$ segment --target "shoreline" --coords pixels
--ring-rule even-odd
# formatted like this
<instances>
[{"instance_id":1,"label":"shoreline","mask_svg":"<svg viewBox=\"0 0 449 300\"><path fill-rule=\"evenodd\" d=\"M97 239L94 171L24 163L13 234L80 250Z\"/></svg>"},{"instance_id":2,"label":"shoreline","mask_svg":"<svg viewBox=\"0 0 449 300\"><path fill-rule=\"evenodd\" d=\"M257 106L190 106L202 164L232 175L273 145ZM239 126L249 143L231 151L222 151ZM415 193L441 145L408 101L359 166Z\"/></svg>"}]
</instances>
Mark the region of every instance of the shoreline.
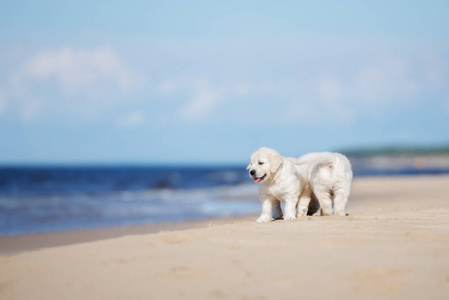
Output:
<instances>
[{"instance_id":1,"label":"shoreline","mask_svg":"<svg viewBox=\"0 0 449 300\"><path fill-rule=\"evenodd\" d=\"M178 231L220 225L231 224L237 222L254 222L257 218L257 214L246 215L218 218L211 218L196 220L177 221L164 223L156 223L136 225L93 228L14 235L10 236L0 236L0 255L9 256L25 252L33 251L45 248L50 248L102 240L123 237L129 235L141 235L150 234L167 231ZM382 186L383 182L394 182L398 183L385 191L387 197L391 197L391 193L396 193L400 192L401 188L410 185L410 182L420 182L424 181L434 185L436 179L438 185L445 181L449 184L449 175L445 174L444 175L396 176L380 176L358 177L353 180L353 189L347 206L348 218L379 213L383 210L383 205L374 203L371 198L373 197L382 196L382 191L376 191L376 186ZM426 208L430 207L424 202L420 203L415 201L409 203L405 203L409 209L416 209L420 207ZM432 209L437 206L438 202L433 202ZM378 183L373 187L371 182ZM320 216L312 218L319 220ZM253 200L258 202L257 197Z\"/></svg>"},{"instance_id":2,"label":"shoreline","mask_svg":"<svg viewBox=\"0 0 449 300\"><path fill-rule=\"evenodd\" d=\"M256 223L255 216L152 226L132 227L57 233L18 237L17 245L32 247L26 251L0 257L0 299L88 300L179 299L187 300L210 299L302 299L392 299L401 300L428 299L445 300L449 292L449 176L424 176L420 177L372 178L354 180L353 193L347 207L348 217L324 216L303 217L294 220Z\"/></svg>"},{"instance_id":3,"label":"shoreline","mask_svg":"<svg viewBox=\"0 0 449 300\"><path fill-rule=\"evenodd\" d=\"M257 218L256 214L243 216L216 218L173 222L165 223L155 223L138 225L107 227L49 232L26 234L7 236L0 236L0 255L7 256L17 255L21 253L43 249L104 240L123 237L129 235L141 235L150 234L168 231L175 231L192 229L247 221L253 221Z\"/></svg>"},{"instance_id":4,"label":"shoreline","mask_svg":"<svg viewBox=\"0 0 449 300\"><path fill-rule=\"evenodd\" d=\"M258 214L246 215L218 218L211 218L195 220L177 221L162 223L154 223L137 225L104 227L68 230L60 231L36 233L23 234L8 236L0 236L0 255L10 256L23 252L33 251L46 248L50 248L109 239L122 237L128 235L140 235L149 234L167 231L177 231L198 228L204 228L211 226L230 224L237 222L254 222L257 218ZM375 196L381 196L382 192L379 192L372 188L367 189L367 183L374 182L378 182L380 187L382 182L397 182L395 194L401 190L401 186L408 185L409 182L421 182L423 181L431 183L435 180L439 181L447 181L449 186L449 175L445 174L431 175L397 176L376 176L358 177L353 180L353 185L351 195L347 207L347 211L350 217L382 212L382 205L377 205L368 198ZM409 208L415 209L425 203L409 202ZM393 192L386 190L387 194ZM362 205L364 209L358 209ZM257 197L253 200L258 202ZM319 216L313 218L321 218Z\"/></svg>"}]
</instances>

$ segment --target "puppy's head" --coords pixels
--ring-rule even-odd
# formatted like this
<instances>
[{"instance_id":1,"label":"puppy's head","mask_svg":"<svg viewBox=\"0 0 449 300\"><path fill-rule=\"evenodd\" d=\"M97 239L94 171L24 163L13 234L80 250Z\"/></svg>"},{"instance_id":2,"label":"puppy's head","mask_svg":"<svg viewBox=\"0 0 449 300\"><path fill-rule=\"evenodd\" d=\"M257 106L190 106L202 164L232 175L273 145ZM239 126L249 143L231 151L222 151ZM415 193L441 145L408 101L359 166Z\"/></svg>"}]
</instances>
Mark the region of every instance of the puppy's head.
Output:
<instances>
[{"instance_id":1,"label":"puppy's head","mask_svg":"<svg viewBox=\"0 0 449 300\"><path fill-rule=\"evenodd\" d=\"M263 147L251 154L250 163L247 168L252 179L257 183L263 182L270 179L280 166L282 162L282 158L278 152L269 148Z\"/></svg>"}]
</instances>

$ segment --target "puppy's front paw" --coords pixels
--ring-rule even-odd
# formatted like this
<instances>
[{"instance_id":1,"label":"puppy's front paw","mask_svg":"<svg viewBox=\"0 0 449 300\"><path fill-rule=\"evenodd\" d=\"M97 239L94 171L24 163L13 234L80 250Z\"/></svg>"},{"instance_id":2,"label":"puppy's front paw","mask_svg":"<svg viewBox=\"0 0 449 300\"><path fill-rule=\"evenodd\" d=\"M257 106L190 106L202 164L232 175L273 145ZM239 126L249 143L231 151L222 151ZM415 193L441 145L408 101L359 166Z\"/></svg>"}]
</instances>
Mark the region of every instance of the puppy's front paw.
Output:
<instances>
[{"instance_id":1,"label":"puppy's front paw","mask_svg":"<svg viewBox=\"0 0 449 300\"><path fill-rule=\"evenodd\" d=\"M285 215L284 218L284 220L289 220L294 219L297 217L294 215Z\"/></svg>"},{"instance_id":2,"label":"puppy's front paw","mask_svg":"<svg viewBox=\"0 0 449 300\"><path fill-rule=\"evenodd\" d=\"M263 222L269 222L271 221L271 217L269 216L261 216L255 221L260 223Z\"/></svg>"}]
</instances>

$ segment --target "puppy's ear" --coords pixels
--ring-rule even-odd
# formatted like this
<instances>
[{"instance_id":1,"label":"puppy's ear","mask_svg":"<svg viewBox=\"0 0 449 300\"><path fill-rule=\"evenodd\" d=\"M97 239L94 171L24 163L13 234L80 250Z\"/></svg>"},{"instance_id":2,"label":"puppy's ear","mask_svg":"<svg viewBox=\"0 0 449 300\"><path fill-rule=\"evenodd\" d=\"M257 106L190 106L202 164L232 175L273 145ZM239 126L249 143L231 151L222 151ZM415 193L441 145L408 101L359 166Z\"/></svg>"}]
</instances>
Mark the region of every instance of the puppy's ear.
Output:
<instances>
[{"instance_id":1,"label":"puppy's ear","mask_svg":"<svg viewBox=\"0 0 449 300\"><path fill-rule=\"evenodd\" d=\"M272 173L276 172L282 163L282 158L280 154L277 151L273 150L269 153L270 170Z\"/></svg>"},{"instance_id":2,"label":"puppy's ear","mask_svg":"<svg viewBox=\"0 0 449 300\"><path fill-rule=\"evenodd\" d=\"M248 170L249 170L251 166L251 162L246 168Z\"/></svg>"}]
</instances>

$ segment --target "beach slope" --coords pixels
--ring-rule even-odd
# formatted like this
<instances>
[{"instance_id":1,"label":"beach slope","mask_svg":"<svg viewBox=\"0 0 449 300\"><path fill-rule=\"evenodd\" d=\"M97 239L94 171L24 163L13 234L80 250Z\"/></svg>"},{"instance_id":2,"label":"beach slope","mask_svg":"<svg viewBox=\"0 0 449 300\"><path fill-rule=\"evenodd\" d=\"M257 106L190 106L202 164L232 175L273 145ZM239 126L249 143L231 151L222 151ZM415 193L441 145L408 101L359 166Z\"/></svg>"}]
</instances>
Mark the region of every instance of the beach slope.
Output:
<instances>
[{"instance_id":1,"label":"beach slope","mask_svg":"<svg viewBox=\"0 0 449 300\"><path fill-rule=\"evenodd\" d=\"M223 224L210 224L201 228L133 235L50 248L4 256L0 260L0 299L225 299L447 299L449 292L449 176L422 177L393 177L356 179L347 209L348 217L305 217L295 220L260 224L254 222L255 216Z\"/></svg>"}]
</instances>

